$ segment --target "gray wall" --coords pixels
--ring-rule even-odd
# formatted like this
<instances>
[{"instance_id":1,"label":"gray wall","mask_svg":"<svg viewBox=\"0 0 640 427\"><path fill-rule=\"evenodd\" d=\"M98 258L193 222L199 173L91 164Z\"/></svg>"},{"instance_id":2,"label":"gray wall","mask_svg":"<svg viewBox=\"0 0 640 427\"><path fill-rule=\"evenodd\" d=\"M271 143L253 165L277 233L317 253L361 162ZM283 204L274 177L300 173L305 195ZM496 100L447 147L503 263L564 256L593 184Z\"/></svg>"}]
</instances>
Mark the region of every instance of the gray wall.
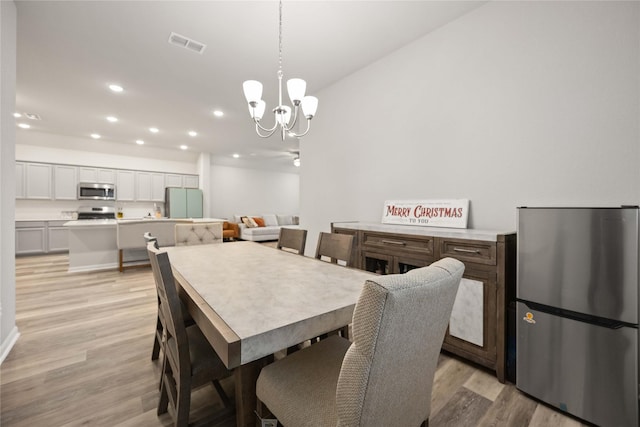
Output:
<instances>
[{"instance_id":1,"label":"gray wall","mask_svg":"<svg viewBox=\"0 0 640 427\"><path fill-rule=\"evenodd\" d=\"M211 165L211 206L211 217L232 219L235 214L246 215L280 214L299 215L299 175L290 173L281 173L261 170L231 167L216 165Z\"/></svg>"},{"instance_id":2,"label":"gray wall","mask_svg":"<svg viewBox=\"0 0 640 427\"><path fill-rule=\"evenodd\" d=\"M639 56L640 3L633 2L491 2L327 88L319 93L320 107L309 134L301 140L301 225L310 231L306 252L311 254L318 232L328 230L331 221L350 220L381 221L383 202L388 199L470 198L470 228L515 231L517 205L586 205L609 206L640 203Z\"/></svg>"},{"instance_id":3,"label":"gray wall","mask_svg":"<svg viewBox=\"0 0 640 427\"><path fill-rule=\"evenodd\" d=\"M0 1L0 143L0 260L0 362L5 358L18 336L18 332L15 322L16 311L15 292L15 243L14 220L15 198L15 120L12 114L15 110L16 64L16 8L13 1Z\"/></svg>"}]
</instances>

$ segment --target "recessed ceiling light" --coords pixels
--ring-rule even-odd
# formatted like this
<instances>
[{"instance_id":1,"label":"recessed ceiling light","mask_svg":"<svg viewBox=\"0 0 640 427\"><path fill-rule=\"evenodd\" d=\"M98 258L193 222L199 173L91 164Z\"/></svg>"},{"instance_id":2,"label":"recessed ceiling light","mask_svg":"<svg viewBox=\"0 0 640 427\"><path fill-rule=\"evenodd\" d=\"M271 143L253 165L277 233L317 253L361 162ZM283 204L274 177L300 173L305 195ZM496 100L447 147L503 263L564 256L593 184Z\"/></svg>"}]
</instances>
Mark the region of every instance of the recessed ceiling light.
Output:
<instances>
[{"instance_id":1,"label":"recessed ceiling light","mask_svg":"<svg viewBox=\"0 0 640 427\"><path fill-rule=\"evenodd\" d=\"M108 86L111 91L118 93L123 92L123 87L119 85L115 84L111 84Z\"/></svg>"},{"instance_id":2,"label":"recessed ceiling light","mask_svg":"<svg viewBox=\"0 0 640 427\"><path fill-rule=\"evenodd\" d=\"M109 122L114 123L118 121L119 120L115 117L113 116L109 116L106 118Z\"/></svg>"},{"instance_id":3,"label":"recessed ceiling light","mask_svg":"<svg viewBox=\"0 0 640 427\"><path fill-rule=\"evenodd\" d=\"M23 116L19 113L17 112L16 112L13 114L15 118L19 118Z\"/></svg>"},{"instance_id":4,"label":"recessed ceiling light","mask_svg":"<svg viewBox=\"0 0 640 427\"><path fill-rule=\"evenodd\" d=\"M214 112L213 110L213 114L217 117L221 117L225 115L224 114L223 112L219 110L215 110Z\"/></svg>"},{"instance_id":5,"label":"recessed ceiling light","mask_svg":"<svg viewBox=\"0 0 640 427\"><path fill-rule=\"evenodd\" d=\"M135 141L137 143L135 144L142 145L145 143L143 140L142 140L139 139Z\"/></svg>"},{"instance_id":6,"label":"recessed ceiling light","mask_svg":"<svg viewBox=\"0 0 640 427\"><path fill-rule=\"evenodd\" d=\"M188 149L188 146L186 145L180 145L180 147L183 151L184 150Z\"/></svg>"},{"instance_id":7,"label":"recessed ceiling light","mask_svg":"<svg viewBox=\"0 0 640 427\"><path fill-rule=\"evenodd\" d=\"M236 153L235 152L232 156L232 157L237 159L238 157L239 159L240 155Z\"/></svg>"},{"instance_id":8,"label":"recessed ceiling light","mask_svg":"<svg viewBox=\"0 0 640 427\"><path fill-rule=\"evenodd\" d=\"M21 128L25 129L29 129L31 126L25 123L20 123L17 125Z\"/></svg>"},{"instance_id":9,"label":"recessed ceiling light","mask_svg":"<svg viewBox=\"0 0 640 427\"><path fill-rule=\"evenodd\" d=\"M158 133L159 131L159 129L154 127L150 127L149 130L150 132L154 133Z\"/></svg>"},{"instance_id":10,"label":"recessed ceiling light","mask_svg":"<svg viewBox=\"0 0 640 427\"><path fill-rule=\"evenodd\" d=\"M98 139L102 136L96 133L93 133L89 136L92 136L90 137L94 139Z\"/></svg>"},{"instance_id":11,"label":"recessed ceiling light","mask_svg":"<svg viewBox=\"0 0 640 427\"><path fill-rule=\"evenodd\" d=\"M189 136L193 137L197 136L197 132L193 131L189 131L188 134Z\"/></svg>"}]
</instances>

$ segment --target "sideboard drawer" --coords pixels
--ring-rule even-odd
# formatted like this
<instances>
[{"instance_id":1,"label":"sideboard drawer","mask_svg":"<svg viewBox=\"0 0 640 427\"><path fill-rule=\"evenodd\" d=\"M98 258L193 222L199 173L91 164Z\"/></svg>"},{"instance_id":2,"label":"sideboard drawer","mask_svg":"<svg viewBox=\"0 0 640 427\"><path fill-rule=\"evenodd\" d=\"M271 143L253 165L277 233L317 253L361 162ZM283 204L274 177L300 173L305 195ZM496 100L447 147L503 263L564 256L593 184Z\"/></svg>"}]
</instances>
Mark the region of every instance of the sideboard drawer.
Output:
<instances>
[{"instance_id":1,"label":"sideboard drawer","mask_svg":"<svg viewBox=\"0 0 640 427\"><path fill-rule=\"evenodd\" d=\"M496 250L496 246L494 242L473 241L453 239L440 239L440 257L452 257L464 261L489 265L496 265L497 261Z\"/></svg>"},{"instance_id":2,"label":"sideboard drawer","mask_svg":"<svg viewBox=\"0 0 640 427\"><path fill-rule=\"evenodd\" d=\"M410 236L396 235L369 233L365 232L363 236L363 246L371 248L384 248L389 249L410 251L415 253L419 253L431 256L434 251L434 245L433 238L429 237L422 237L418 238Z\"/></svg>"}]
</instances>

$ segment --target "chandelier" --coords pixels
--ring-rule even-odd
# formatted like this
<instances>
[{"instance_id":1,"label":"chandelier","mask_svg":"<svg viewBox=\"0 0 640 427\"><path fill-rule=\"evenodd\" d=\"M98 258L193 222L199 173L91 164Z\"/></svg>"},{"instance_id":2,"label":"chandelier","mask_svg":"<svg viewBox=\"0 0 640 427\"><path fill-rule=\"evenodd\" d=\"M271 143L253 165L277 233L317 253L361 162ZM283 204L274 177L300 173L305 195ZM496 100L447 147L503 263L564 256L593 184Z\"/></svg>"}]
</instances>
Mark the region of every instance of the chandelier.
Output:
<instances>
[{"instance_id":1,"label":"chandelier","mask_svg":"<svg viewBox=\"0 0 640 427\"><path fill-rule=\"evenodd\" d=\"M273 135L279 127L282 140L288 135L294 137L301 137L307 134L310 128L310 122L317 110L318 98L311 96L305 96L306 82L298 78L288 79L287 84L287 89L293 108L293 118L291 107L282 103L282 80L283 76L282 65L282 0L279 1L279 68L277 73L279 94L277 106L272 110L275 117L275 122L272 128L264 128L260 122L265 112L266 104L262 99L263 84L255 80L248 80L243 83L243 89L251 117L255 123L257 134L264 139ZM299 108L307 121L305 132L298 133L294 130L298 120Z\"/></svg>"}]
</instances>

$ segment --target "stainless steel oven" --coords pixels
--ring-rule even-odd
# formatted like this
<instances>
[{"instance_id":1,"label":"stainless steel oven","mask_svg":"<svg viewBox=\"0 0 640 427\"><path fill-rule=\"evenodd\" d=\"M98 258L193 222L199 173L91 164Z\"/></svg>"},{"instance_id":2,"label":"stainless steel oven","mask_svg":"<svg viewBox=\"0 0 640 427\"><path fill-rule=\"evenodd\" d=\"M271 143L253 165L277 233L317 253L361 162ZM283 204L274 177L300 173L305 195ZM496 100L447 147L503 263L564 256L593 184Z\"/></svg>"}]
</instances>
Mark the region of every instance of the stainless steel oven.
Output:
<instances>
[{"instance_id":1,"label":"stainless steel oven","mask_svg":"<svg viewBox=\"0 0 640 427\"><path fill-rule=\"evenodd\" d=\"M79 183L78 186L77 196L78 200L107 200L116 201L116 189L114 184L96 183Z\"/></svg>"}]
</instances>

